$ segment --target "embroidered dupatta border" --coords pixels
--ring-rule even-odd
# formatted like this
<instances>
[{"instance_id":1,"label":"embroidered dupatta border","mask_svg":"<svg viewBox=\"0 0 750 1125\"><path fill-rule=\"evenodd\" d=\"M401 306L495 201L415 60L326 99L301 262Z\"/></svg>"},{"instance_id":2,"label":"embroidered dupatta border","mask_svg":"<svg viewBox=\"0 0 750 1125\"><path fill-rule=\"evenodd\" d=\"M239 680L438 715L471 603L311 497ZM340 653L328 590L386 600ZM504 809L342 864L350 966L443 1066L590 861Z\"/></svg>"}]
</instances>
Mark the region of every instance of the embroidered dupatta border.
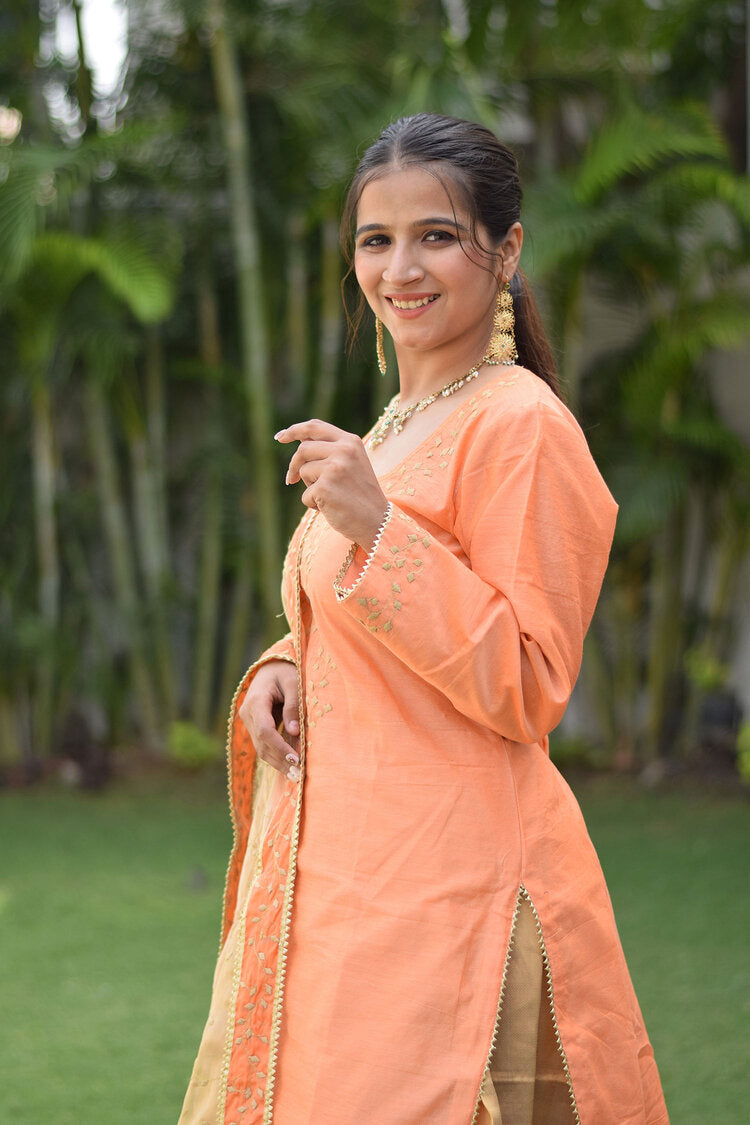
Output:
<instances>
[{"instance_id":1,"label":"embroidered dupatta border","mask_svg":"<svg viewBox=\"0 0 750 1125\"><path fill-rule=\"evenodd\" d=\"M313 511L299 539L295 564L294 593L294 632L300 715L300 778L291 835L275 974L274 989L263 1111L263 1125L270 1125L273 1115L273 1103L286 973L288 940L296 873L296 862L302 811L305 758L305 732L303 664L301 610L301 582L300 567L304 542L317 514ZM226 1046L220 1078L217 1108L217 1125L225 1125L228 1087L237 1016L236 1009L245 951L245 916L249 903L244 903L232 978L233 983L230 1009L228 1014ZM235 694L230 711L227 748L230 809L234 838L224 893L221 943L226 942L231 874L236 861L240 835L234 808L234 783L232 759L232 743L238 702L249 677L261 662L256 662L244 676Z\"/></svg>"},{"instance_id":2,"label":"embroidered dupatta border","mask_svg":"<svg viewBox=\"0 0 750 1125\"><path fill-rule=\"evenodd\" d=\"M300 538L295 563L294 600L295 623L294 638L297 661L298 692L300 725L299 745L300 777L290 849L288 872L284 899L272 1018L263 1125L271 1125L273 1114L273 1102L278 1056L278 1045L281 1023L286 977L288 939L296 877L297 857L303 800L303 791L305 776L305 752L306 748L303 664L302 626L301 621L301 566L302 552L306 537L319 513L314 510Z\"/></svg>"}]
</instances>

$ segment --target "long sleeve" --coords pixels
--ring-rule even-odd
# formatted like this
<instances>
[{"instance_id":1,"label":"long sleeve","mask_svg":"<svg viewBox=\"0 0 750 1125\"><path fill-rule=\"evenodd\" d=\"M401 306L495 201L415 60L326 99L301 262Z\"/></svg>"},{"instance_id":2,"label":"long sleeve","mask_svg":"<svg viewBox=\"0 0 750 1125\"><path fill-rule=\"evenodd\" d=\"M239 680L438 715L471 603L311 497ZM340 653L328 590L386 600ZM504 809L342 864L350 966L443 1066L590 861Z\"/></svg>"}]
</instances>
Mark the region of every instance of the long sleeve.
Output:
<instances>
[{"instance_id":1,"label":"long sleeve","mask_svg":"<svg viewBox=\"0 0 750 1125\"><path fill-rule=\"evenodd\" d=\"M403 508L396 505L371 564L340 608L354 616L411 669L443 693L458 711L509 739L525 743L539 740L559 723L578 674L584 635L591 619L608 558L616 507L592 460L580 429L562 405L539 401L494 414L471 431L459 452L464 460L454 488L453 548L421 527Z\"/></svg>"}]
</instances>

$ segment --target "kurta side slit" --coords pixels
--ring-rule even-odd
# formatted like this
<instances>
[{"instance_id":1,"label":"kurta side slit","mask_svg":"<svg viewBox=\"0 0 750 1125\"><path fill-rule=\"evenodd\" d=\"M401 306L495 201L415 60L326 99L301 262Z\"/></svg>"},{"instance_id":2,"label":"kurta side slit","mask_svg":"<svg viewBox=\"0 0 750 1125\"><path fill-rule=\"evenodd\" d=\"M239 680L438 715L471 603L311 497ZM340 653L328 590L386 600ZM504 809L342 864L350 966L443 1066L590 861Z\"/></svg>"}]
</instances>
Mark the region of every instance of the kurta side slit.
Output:
<instances>
[{"instance_id":1,"label":"kurta side slit","mask_svg":"<svg viewBox=\"0 0 750 1125\"><path fill-rule=\"evenodd\" d=\"M536 919L527 898L522 894L519 899L512 935L497 1038L482 1088L482 1110L477 1119L478 1125L576 1125L579 1120L572 1091L557 1041L554 1017Z\"/></svg>"}]
</instances>

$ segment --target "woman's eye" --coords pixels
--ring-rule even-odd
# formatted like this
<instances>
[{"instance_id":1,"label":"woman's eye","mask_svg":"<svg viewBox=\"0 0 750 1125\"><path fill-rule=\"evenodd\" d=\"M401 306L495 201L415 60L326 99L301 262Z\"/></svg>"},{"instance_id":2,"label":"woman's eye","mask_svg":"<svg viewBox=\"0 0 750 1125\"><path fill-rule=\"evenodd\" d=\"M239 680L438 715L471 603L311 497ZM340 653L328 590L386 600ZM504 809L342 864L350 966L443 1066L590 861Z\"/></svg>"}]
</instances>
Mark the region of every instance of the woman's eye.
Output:
<instances>
[{"instance_id":1,"label":"woman's eye","mask_svg":"<svg viewBox=\"0 0 750 1125\"><path fill-rule=\"evenodd\" d=\"M444 241L448 242L455 241L455 237L451 232L444 230L435 230L425 233L424 240L428 242L440 242Z\"/></svg>"},{"instance_id":2,"label":"woman's eye","mask_svg":"<svg viewBox=\"0 0 750 1125\"><path fill-rule=\"evenodd\" d=\"M362 240L361 246L365 248L377 248L388 244L388 238L384 235L371 235Z\"/></svg>"}]
</instances>

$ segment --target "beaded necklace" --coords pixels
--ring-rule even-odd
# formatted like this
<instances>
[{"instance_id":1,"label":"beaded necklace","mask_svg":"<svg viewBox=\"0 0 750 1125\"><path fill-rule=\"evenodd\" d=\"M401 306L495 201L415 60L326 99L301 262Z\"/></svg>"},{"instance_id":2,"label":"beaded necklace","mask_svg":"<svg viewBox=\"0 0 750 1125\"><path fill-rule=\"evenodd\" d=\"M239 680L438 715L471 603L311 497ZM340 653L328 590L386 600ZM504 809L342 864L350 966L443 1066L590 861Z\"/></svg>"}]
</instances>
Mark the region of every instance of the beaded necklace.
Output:
<instances>
[{"instance_id":1,"label":"beaded necklace","mask_svg":"<svg viewBox=\"0 0 750 1125\"><path fill-rule=\"evenodd\" d=\"M452 395L467 383L476 378L483 365L496 366L498 361L492 361L485 356L465 374L450 381L441 388L404 408L400 408L398 394L392 399L374 425L367 443L372 448L379 446L391 432L399 434L408 420L415 414L423 411L440 398ZM504 359L498 362L509 367L514 364L514 359Z\"/></svg>"}]
</instances>

